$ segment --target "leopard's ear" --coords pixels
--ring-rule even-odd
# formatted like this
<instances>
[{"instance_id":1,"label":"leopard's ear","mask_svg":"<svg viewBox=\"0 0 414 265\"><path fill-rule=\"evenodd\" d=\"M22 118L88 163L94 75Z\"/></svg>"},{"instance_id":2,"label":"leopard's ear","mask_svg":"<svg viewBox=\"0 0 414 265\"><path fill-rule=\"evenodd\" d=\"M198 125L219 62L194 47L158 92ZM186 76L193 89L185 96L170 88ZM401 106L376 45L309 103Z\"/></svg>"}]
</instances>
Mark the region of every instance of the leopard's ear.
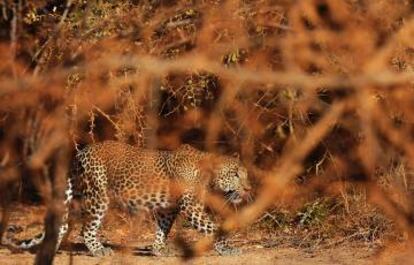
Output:
<instances>
[{"instance_id":1,"label":"leopard's ear","mask_svg":"<svg viewBox=\"0 0 414 265\"><path fill-rule=\"evenodd\" d=\"M186 152L194 153L198 151L199 152L200 152L199 150L189 144L181 144L178 149L178 150Z\"/></svg>"},{"instance_id":2,"label":"leopard's ear","mask_svg":"<svg viewBox=\"0 0 414 265\"><path fill-rule=\"evenodd\" d=\"M238 152L234 152L231 156L234 158L238 159L239 161L240 159L240 154Z\"/></svg>"},{"instance_id":3,"label":"leopard's ear","mask_svg":"<svg viewBox=\"0 0 414 265\"><path fill-rule=\"evenodd\" d=\"M188 144L182 144L179 148L179 149L186 150L194 150L195 148Z\"/></svg>"}]
</instances>

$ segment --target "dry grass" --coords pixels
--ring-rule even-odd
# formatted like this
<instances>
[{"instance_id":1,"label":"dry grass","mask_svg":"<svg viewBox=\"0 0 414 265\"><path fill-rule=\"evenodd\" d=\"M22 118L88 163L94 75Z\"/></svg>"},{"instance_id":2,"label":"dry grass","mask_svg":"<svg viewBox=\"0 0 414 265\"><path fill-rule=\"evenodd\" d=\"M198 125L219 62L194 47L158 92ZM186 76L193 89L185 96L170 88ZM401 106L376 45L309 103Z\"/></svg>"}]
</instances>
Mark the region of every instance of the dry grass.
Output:
<instances>
[{"instance_id":1,"label":"dry grass","mask_svg":"<svg viewBox=\"0 0 414 265\"><path fill-rule=\"evenodd\" d=\"M0 190L3 197L0 237L8 221L10 201L43 199L51 222L59 216L62 185L72 153L89 143L112 139L147 148L173 149L184 142L208 151L228 154L239 152L256 187L254 202L239 210L224 214L223 233L250 227L254 233L290 238L289 244L301 247L330 246L354 240L379 244L386 250L402 240L411 248L413 237L413 180L414 148L412 139L414 56L413 40L414 36L413 4L407 0L355 1L351 0L267 1L190 1L186 0L166 1L8 1L0 1ZM207 249L211 239L203 239L191 246L198 255ZM213 208L218 208L216 199L206 201Z\"/></svg>"}]
</instances>

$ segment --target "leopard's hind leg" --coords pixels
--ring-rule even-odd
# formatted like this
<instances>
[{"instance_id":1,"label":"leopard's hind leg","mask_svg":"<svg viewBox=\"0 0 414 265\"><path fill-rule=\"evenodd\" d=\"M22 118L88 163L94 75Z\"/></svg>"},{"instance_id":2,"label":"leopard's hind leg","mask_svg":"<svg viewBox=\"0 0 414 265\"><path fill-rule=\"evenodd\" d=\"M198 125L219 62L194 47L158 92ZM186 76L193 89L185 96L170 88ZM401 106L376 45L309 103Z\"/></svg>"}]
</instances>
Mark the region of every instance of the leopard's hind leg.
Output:
<instances>
[{"instance_id":1,"label":"leopard's hind leg","mask_svg":"<svg viewBox=\"0 0 414 265\"><path fill-rule=\"evenodd\" d=\"M112 254L112 250L103 246L103 245L98 238L98 231L102 223L104 217L108 209L109 203L109 198L107 192L107 184L106 171L104 166L98 164L91 166L92 169L87 168L81 177L83 185L82 190L82 217L83 221L82 234L85 244L93 256L103 256Z\"/></svg>"}]
</instances>

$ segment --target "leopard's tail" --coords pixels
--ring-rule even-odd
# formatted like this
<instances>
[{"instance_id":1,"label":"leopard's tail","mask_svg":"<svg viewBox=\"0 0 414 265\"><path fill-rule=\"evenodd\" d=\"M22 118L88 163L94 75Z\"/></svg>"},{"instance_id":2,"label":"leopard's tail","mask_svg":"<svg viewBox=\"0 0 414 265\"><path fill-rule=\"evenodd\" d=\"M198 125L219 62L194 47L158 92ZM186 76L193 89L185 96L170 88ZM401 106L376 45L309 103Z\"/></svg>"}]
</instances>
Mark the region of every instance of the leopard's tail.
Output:
<instances>
[{"instance_id":1,"label":"leopard's tail","mask_svg":"<svg viewBox=\"0 0 414 265\"><path fill-rule=\"evenodd\" d=\"M60 228L59 229L58 239L56 247L56 251L58 249L62 240L68 229L69 206L73 198L73 184L70 176L67 181L67 187L65 191L64 211ZM29 249L38 245L42 243L45 237L45 231L41 232L32 238L24 240L18 240L10 237L6 235L2 240L2 244L7 245L13 248L22 249ZM11 226L7 230L8 233L14 230Z\"/></svg>"}]
</instances>

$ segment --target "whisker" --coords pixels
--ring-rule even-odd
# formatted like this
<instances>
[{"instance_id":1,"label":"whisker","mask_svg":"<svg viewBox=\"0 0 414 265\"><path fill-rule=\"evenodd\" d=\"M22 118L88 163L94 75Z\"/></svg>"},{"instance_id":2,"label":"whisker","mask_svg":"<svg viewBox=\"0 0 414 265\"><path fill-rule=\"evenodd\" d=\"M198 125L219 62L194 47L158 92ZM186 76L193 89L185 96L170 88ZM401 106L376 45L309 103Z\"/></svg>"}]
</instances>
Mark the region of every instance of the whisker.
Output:
<instances>
[{"instance_id":1,"label":"whisker","mask_svg":"<svg viewBox=\"0 0 414 265\"><path fill-rule=\"evenodd\" d=\"M226 202L231 204L233 199L235 198L233 198L234 194L230 194L227 199Z\"/></svg>"},{"instance_id":2,"label":"whisker","mask_svg":"<svg viewBox=\"0 0 414 265\"><path fill-rule=\"evenodd\" d=\"M248 194L247 197L247 202L249 203L253 202L253 198L251 194Z\"/></svg>"}]
</instances>

